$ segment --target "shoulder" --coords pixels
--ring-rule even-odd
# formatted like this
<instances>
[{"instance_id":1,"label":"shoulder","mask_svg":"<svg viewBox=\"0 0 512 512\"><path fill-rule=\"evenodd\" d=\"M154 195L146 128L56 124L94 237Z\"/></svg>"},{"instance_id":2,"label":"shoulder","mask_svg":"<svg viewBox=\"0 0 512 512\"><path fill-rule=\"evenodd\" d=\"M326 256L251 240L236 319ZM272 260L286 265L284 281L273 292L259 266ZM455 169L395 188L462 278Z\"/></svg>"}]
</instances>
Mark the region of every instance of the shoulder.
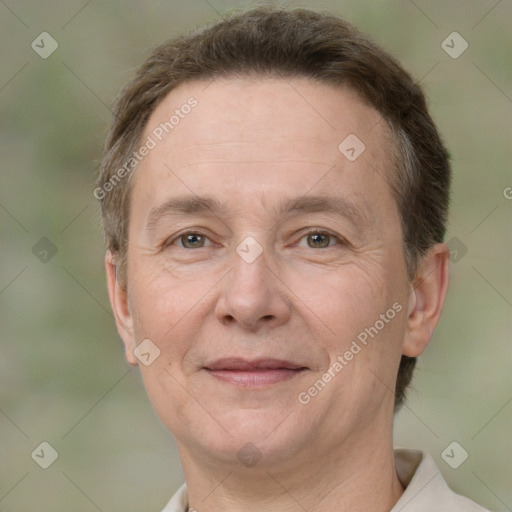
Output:
<instances>
[{"instance_id":1,"label":"shoulder","mask_svg":"<svg viewBox=\"0 0 512 512\"><path fill-rule=\"evenodd\" d=\"M184 483L175 493L162 511L163 512L188 512L188 496L186 486Z\"/></svg>"},{"instance_id":2,"label":"shoulder","mask_svg":"<svg viewBox=\"0 0 512 512\"><path fill-rule=\"evenodd\" d=\"M449 488L431 456L426 453L417 450L395 449L395 463L397 474L406 490L390 512L430 512L434 510L442 512L490 512L467 498L457 494ZM162 512L186 512L188 508L188 497L186 484L183 484L173 496Z\"/></svg>"},{"instance_id":3,"label":"shoulder","mask_svg":"<svg viewBox=\"0 0 512 512\"><path fill-rule=\"evenodd\" d=\"M395 454L395 463L397 474L406 490L391 512L425 512L433 510L440 512L485 512L489 511L470 500L452 491L448 486L432 458L429 454L416 450L396 449Z\"/></svg>"}]
</instances>

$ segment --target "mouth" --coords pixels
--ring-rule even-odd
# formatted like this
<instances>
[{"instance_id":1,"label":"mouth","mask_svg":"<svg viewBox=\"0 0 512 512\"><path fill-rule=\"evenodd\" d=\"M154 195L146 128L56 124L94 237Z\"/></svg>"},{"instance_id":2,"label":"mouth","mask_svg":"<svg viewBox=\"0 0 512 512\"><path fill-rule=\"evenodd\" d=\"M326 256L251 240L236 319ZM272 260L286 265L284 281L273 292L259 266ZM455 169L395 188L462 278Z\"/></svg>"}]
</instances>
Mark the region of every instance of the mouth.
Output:
<instances>
[{"instance_id":1,"label":"mouth","mask_svg":"<svg viewBox=\"0 0 512 512\"><path fill-rule=\"evenodd\" d=\"M260 359L251 361L238 358L227 358L217 360L203 367L213 378L242 387L251 388L267 386L291 379L304 372L308 368L290 361L275 359Z\"/></svg>"}]
</instances>

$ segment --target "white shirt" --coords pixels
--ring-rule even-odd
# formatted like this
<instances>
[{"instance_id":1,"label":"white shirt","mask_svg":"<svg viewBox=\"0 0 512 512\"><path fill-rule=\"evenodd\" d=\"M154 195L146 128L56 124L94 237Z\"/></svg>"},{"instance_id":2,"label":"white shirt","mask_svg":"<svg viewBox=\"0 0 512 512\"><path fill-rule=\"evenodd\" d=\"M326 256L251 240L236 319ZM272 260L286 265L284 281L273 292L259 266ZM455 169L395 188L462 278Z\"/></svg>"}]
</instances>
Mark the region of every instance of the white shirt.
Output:
<instances>
[{"instance_id":1,"label":"white shirt","mask_svg":"<svg viewBox=\"0 0 512 512\"><path fill-rule=\"evenodd\" d=\"M470 500L451 491L430 455L417 450L397 449L394 452L396 469L399 479L406 490L390 512L452 512L490 512ZM183 484L174 495L162 512L188 512L188 500L186 484Z\"/></svg>"}]
</instances>

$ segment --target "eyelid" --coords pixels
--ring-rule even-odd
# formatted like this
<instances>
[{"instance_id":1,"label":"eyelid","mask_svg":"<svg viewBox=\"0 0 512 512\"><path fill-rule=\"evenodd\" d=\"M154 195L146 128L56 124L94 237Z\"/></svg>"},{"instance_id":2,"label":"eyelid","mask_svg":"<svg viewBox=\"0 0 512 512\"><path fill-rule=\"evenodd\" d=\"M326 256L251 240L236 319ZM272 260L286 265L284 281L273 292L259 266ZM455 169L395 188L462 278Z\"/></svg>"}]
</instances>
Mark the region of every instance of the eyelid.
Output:
<instances>
[{"instance_id":1,"label":"eyelid","mask_svg":"<svg viewBox=\"0 0 512 512\"><path fill-rule=\"evenodd\" d=\"M175 244L179 248L191 250L188 248L182 247L174 243L182 238L182 237L190 234L199 235L205 238L211 242L211 244L206 246L207 248L214 243L209 236L203 230L199 229L190 229L190 228L169 237L159 246L162 250ZM199 247L197 249L206 248L204 247Z\"/></svg>"},{"instance_id":2,"label":"eyelid","mask_svg":"<svg viewBox=\"0 0 512 512\"><path fill-rule=\"evenodd\" d=\"M305 237L311 234L316 234L327 235L335 239L338 243L338 245L351 245L349 241L344 237L329 230L324 228L310 228L301 234L299 241ZM331 245L326 247L332 247Z\"/></svg>"},{"instance_id":3,"label":"eyelid","mask_svg":"<svg viewBox=\"0 0 512 512\"><path fill-rule=\"evenodd\" d=\"M162 250L172 245L176 245L175 242L179 240L184 236L190 234L194 234L202 236L211 242L206 247L210 247L214 243L210 236L201 229L191 229L189 228L172 236L165 240L160 246L161 250ZM299 239L299 241L310 234L316 234L327 235L335 239L338 243L338 245L346 245L351 246L350 242L342 236L324 228L308 228L307 231L303 231ZM189 248L181 247L178 244L177 247L190 250ZM205 247L200 247L196 249L201 249ZM331 245L326 247L332 247Z\"/></svg>"}]
</instances>

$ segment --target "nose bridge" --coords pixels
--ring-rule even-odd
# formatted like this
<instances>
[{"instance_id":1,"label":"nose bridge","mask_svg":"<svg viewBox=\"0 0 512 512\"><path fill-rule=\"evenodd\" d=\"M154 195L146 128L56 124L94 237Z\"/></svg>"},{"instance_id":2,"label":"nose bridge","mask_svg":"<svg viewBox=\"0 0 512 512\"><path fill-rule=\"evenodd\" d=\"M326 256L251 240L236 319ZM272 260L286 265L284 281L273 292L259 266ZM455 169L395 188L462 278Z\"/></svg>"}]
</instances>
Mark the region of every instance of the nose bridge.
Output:
<instances>
[{"instance_id":1,"label":"nose bridge","mask_svg":"<svg viewBox=\"0 0 512 512\"><path fill-rule=\"evenodd\" d=\"M254 238L250 236L244 239L236 248L235 253L232 258L232 268L231 277L228 281L230 285L228 291L240 306L246 305L249 307L254 307L265 300L271 292L269 288L268 276L269 250L264 251L263 246Z\"/></svg>"},{"instance_id":2,"label":"nose bridge","mask_svg":"<svg viewBox=\"0 0 512 512\"><path fill-rule=\"evenodd\" d=\"M231 260L232 268L227 277L216 311L219 320L225 323L237 323L244 327L253 329L262 324L267 324L271 322L276 325L286 321L289 315L289 307L280 287L269 267L271 263L271 249L267 249L254 238L250 236L240 242L233 253Z\"/></svg>"}]
</instances>

